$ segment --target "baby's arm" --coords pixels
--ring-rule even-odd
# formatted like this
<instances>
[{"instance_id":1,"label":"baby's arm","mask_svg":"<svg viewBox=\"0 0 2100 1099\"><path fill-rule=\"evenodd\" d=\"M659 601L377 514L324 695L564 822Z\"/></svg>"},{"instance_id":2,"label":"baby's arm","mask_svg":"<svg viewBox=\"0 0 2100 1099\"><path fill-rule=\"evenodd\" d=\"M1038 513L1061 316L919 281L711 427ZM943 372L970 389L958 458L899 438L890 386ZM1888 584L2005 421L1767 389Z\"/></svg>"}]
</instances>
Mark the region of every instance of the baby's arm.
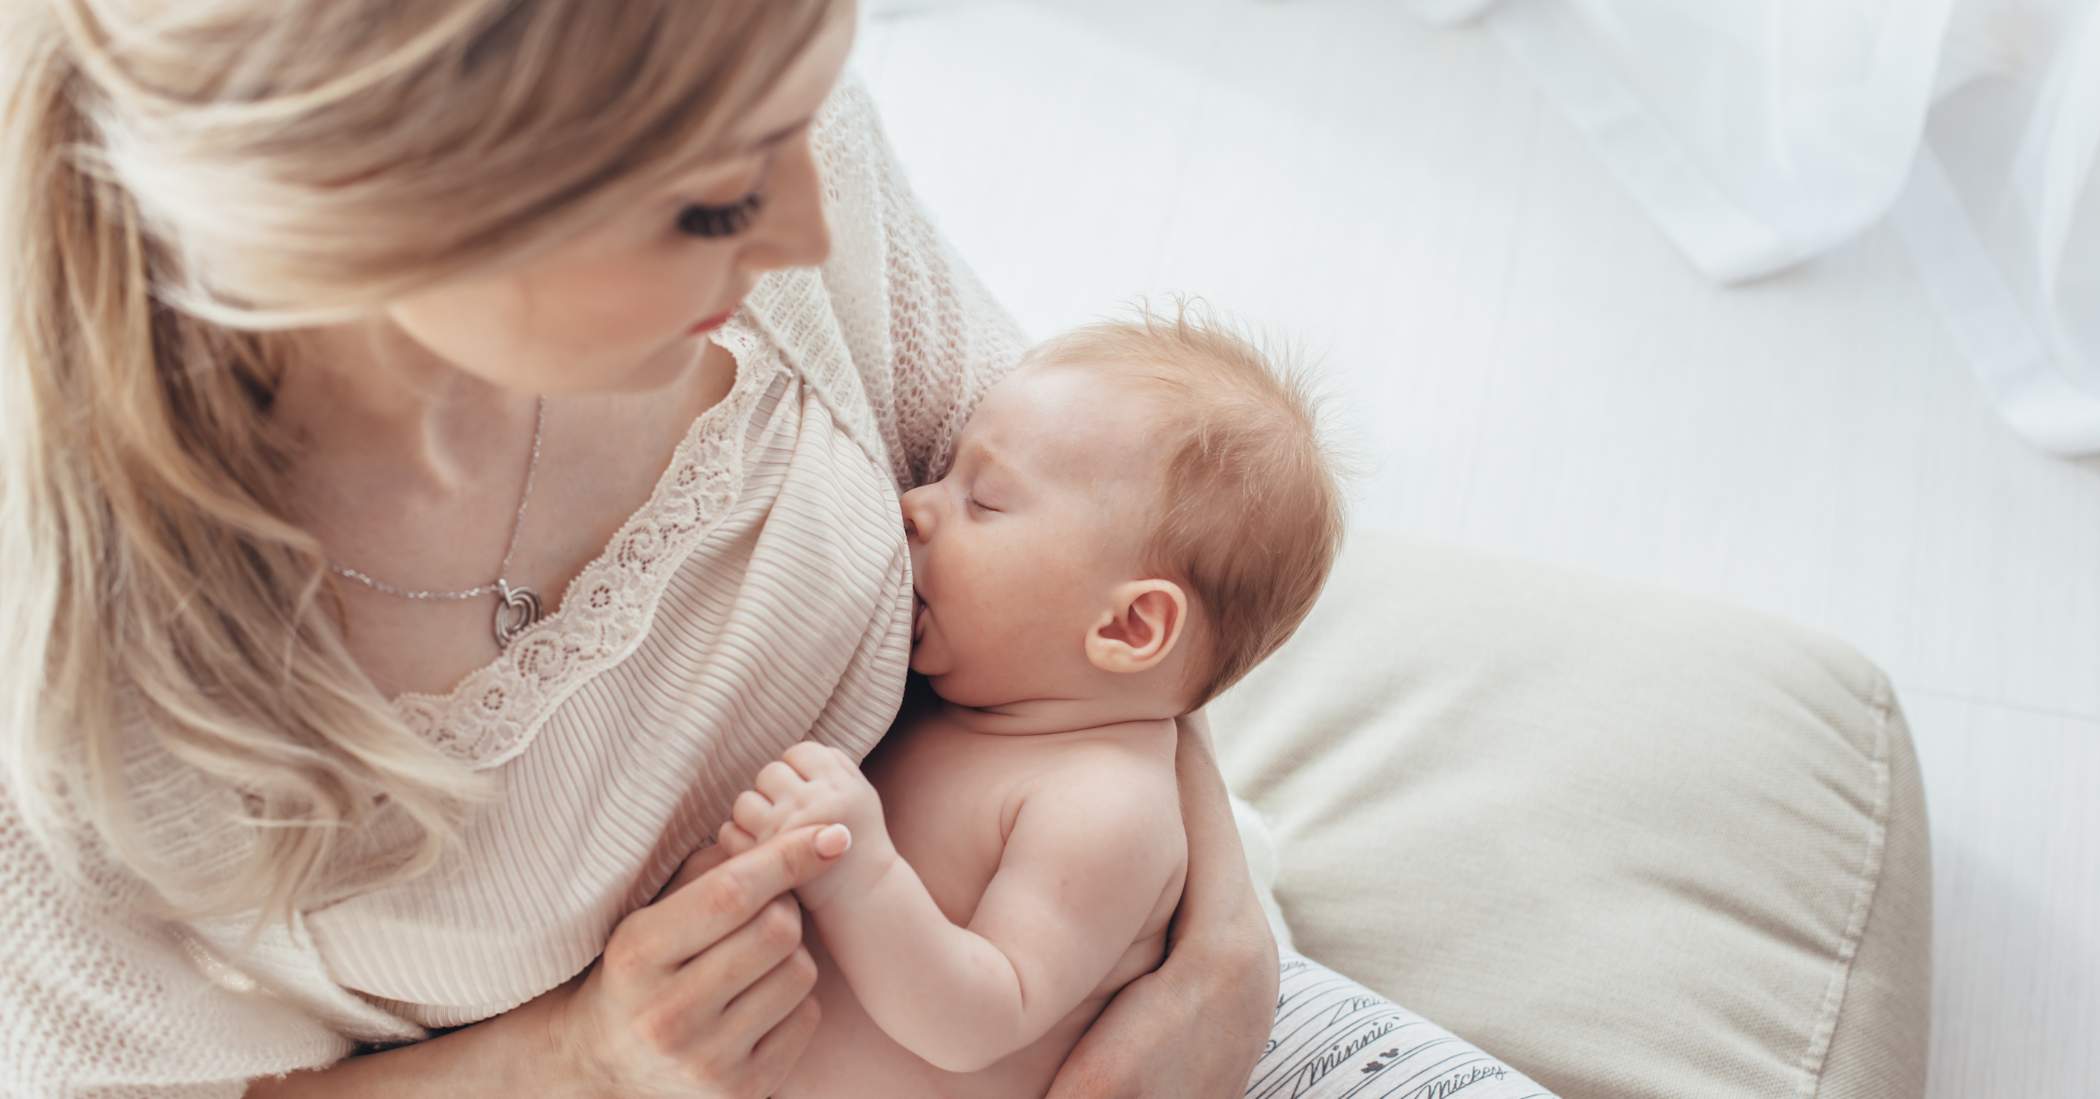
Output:
<instances>
[{"instance_id":1,"label":"baby's arm","mask_svg":"<svg viewBox=\"0 0 2100 1099\"><path fill-rule=\"evenodd\" d=\"M855 817L853 848L832 871L800 891L826 947L868 1014L894 1040L937 1067L954 1072L977 1071L1036 1041L1095 989L1129 948L1181 868L1185 849L1171 772L1152 773L1115 753L1087 753L1038 784L1018 809L998 868L967 928L954 925L939 909L916 872L895 851L880 821L879 798L842 753L825 762L799 746L783 759L808 780L804 790L759 796L781 808L767 813L739 798L737 820L723 830L732 847L760 838L746 819L767 830ZM860 782L848 800L873 804L872 830L867 804L848 805L834 795L841 784L836 762Z\"/></svg>"}]
</instances>

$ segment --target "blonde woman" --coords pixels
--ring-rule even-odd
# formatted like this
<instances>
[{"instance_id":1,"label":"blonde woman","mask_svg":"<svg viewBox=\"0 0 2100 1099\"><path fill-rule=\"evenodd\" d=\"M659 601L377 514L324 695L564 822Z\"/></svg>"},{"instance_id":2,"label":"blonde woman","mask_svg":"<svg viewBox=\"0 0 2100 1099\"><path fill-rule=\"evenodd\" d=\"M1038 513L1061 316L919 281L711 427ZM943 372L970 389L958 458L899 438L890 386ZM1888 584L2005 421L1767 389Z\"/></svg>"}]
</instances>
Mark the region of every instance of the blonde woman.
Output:
<instances>
[{"instance_id":1,"label":"blonde woman","mask_svg":"<svg viewBox=\"0 0 2100 1099\"><path fill-rule=\"evenodd\" d=\"M808 828L726 861L707 842L749 775L805 735L864 755L897 711L914 604L897 494L940 475L969 408L1019 351L1014 327L940 244L900 179L862 91L840 79L855 23L851 5L813 0L3 0L0 21L0 787L0 1093L29 1096L764 1096L802 1053L817 1020L792 892L851 838ZM1219 1096L1242 1090L1275 1014L1280 966L1249 883L1201 721L1178 753L1192 865L1168 962L1115 1000L1060 1075L1056 1095Z\"/></svg>"}]
</instances>

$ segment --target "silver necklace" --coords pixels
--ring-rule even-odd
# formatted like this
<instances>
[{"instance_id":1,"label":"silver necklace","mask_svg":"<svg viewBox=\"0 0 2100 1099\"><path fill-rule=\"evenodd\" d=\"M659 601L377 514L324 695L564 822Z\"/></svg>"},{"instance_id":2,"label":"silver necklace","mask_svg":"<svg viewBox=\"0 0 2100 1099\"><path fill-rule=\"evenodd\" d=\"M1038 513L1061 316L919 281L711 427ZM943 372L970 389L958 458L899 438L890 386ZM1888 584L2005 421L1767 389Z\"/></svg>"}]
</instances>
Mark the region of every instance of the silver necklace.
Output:
<instances>
[{"instance_id":1,"label":"silver necklace","mask_svg":"<svg viewBox=\"0 0 2100 1099\"><path fill-rule=\"evenodd\" d=\"M512 530L495 581L459 591L405 590L377 579L363 572L331 561L329 566L336 574L387 595L417 601L460 601L495 594L499 596L493 623L493 632L499 651L506 649L512 640L542 617L543 605L539 596L529 588L509 584L507 576L529 501L540 455L545 399L543 395L536 406L534 431L525 484L514 519Z\"/></svg>"}]
</instances>

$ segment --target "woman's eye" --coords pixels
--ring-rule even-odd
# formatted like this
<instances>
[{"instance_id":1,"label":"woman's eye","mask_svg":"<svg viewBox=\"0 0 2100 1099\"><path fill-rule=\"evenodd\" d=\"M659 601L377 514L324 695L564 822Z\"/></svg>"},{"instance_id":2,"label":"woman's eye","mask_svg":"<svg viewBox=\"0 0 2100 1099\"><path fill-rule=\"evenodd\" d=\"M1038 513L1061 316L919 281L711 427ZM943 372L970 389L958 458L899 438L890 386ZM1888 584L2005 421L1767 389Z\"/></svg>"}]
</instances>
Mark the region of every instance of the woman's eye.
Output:
<instances>
[{"instance_id":1,"label":"woman's eye","mask_svg":"<svg viewBox=\"0 0 2100 1099\"><path fill-rule=\"evenodd\" d=\"M678 230L689 236L704 238L721 238L735 235L744 231L754 222L763 205L763 197L759 192L753 192L734 204L723 206L692 204L683 207L678 218Z\"/></svg>"}]
</instances>

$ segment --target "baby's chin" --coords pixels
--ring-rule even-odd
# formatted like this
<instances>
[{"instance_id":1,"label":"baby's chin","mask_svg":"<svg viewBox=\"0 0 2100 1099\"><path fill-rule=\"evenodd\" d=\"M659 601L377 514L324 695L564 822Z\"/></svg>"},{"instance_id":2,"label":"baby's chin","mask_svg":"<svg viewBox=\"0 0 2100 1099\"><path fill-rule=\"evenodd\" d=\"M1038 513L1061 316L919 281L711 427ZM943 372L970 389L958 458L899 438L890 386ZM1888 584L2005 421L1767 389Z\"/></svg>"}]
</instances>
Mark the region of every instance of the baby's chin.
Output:
<instances>
[{"instance_id":1,"label":"baby's chin","mask_svg":"<svg viewBox=\"0 0 2100 1099\"><path fill-rule=\"evenodd\" d=\"M952 706L976 710L991 709L1008 703L1012 700L1002 695L986 694L955 674L922 674L931 693L943 702Z\"/></svg>"},{"instance_id":2,"label":"baby's chin","mask_svg":"<svg viewBox=\"0 0 2100 1099\"><path fill-rule=\"evenodd\" d=\"M993 701L977 697L982 691L973 690L968 676L962 674L940 638L936 636L922 641L914 646L909 665L911 671L922 676L932 693L944 701L953 705L968 707L981 707Z\"/></svg>"},{"instance_id":3,"label":"baby's chin","mask_svg":"<svg viewBox=\"0 0 2100 1099\"><path fill-rule=\"evenodd\" d=\"M937 631L918 630L912 642L909 663L910 670L927 678L929 683L936 684L955 671L955 662L944 641Z\"/></svg>"}]
</instances>

